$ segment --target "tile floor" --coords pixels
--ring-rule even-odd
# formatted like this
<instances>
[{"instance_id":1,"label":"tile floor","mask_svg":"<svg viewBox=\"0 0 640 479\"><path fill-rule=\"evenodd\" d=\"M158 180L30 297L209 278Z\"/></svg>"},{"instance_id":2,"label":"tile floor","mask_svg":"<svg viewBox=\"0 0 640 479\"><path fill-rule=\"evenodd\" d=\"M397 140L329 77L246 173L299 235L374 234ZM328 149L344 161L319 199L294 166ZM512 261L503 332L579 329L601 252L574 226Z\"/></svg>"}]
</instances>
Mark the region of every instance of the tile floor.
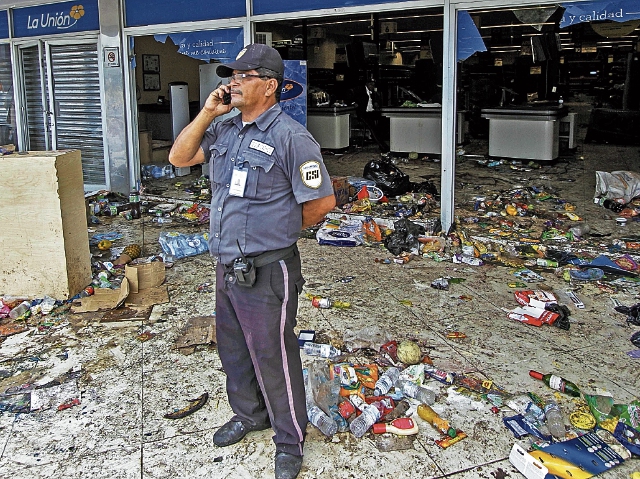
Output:
<instances>
[{"instance_id":1,"label":"tile floor","mask_svg":"<svg viewBox=\"0 0 640 479\"><path fill-rule=\"evenodd\" d=\"M31 331L7 338L0 346L0 367L13 375L0 381L0 388L29 383L43 384L72 369L78 369L82 404L59 412L52 408L35 414L0 414L0 477L13 478L272 478L274 448L269 430L252 433L242 442L224 449L212 445L212 435L231 415L224 388L225 376L214 347L203 347L186 356L174 347L189 317L214 314L214 293L197 293L195 285L214 280L212 262L204 255L177 261L166 273L171 302L155 306L149 318L143 321L102 322L94 315L69 315L68 324L42 336ZM347 331L357 332L373 325L381 326L392 339L416 339L440 369L484 377L513 393L531 391L550 398L553 391L527 375L530 369L561 374L587 392L609 391L621 404L640 397L640 364L625 353L635 348L628 339L638 327L626 327L624 315L614 311L612 297L629 306L639 298L636 284L627 285L612 295L588 284L577 291L586 309L571 308L571 329L566 331L548 325L538 328L506 319L506 311L517 307L508 283L514 280L513 269L500 265L470 266L417 258L405 265L376 263L374 259L391 256L382 249L319 246L313 238L299 240L307 292L353 303L351 309L315 309L307 299L300 298L298 328L316 330L322 339L340 342ZM500 420L511 412L505 408L495 415L487 403L434 382L427 384L438 392L434 409L469 436L444 451L435 444L436 431L418 418L420 430L410 450L379 452L372 434L359 439L345 432L328 439L309 425L301 479L444 478L460 479L522 477L507 460L513 443L529 446L526 440L516 441ZM607 170L637 168L640 148L609 145L581 145L575 157L528 172L483 168L470 159L457 164L456 202L461 211L468 207L472 197L525 182L545 184L576 204L595 232L620 235L610 214L592 204L594 173L607 157ZM364 150L339 156L327 156L327 164L332 174L360 174L362 166L377 153ZM182 407L207 390L211 398L198 412L179 420L164 419L163 414ZM439 164L430 160L399 164L416 180L425 176L438 180ZM544 272L545 284L557 292L563 304L570 304L563 291L580 285L569 284L551 272ZM604 479L623 478L640 469L640 461L633 459L600 476ZM467 280L444 291L428 287L433 280L446 275ZM555 394L566 416L577 404L568 396ZM147 224L144 241L152 250L158 230ZM359 351L349 358L355 362L370 362L372 358ZM136 337L146 329L156 335L142 343ZM447 339L446 333L464 331L465 339ZM638 235L636 222L623 235ZM140 237L139 223L127 235ZM601 239L603 251L612 238ZM353 275L352 282L337 281ZM302 355L305 363L313 359Z\"/></svg>"}]
</instances>

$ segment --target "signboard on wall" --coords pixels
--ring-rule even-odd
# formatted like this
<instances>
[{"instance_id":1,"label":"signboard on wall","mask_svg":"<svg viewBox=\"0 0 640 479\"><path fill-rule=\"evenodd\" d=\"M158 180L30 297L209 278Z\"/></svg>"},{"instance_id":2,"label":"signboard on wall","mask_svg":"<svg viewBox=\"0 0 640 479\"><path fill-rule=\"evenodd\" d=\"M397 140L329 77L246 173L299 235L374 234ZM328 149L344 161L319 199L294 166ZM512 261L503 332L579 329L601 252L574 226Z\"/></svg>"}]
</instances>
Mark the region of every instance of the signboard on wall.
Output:
<instances>
[{"instance_id":1,"label":"signboard on wall","mask_svg":"<svg viewBox=\"0 0 640 479\"><path fill-rule=\"evenodd\" d=\"M76 2L68 2L42 5L31 7L13 9L13 27L14 37L29 37L47 35L99 30L98 0L87 0L80 4Z\"/></svg>"},{"instance_id":2,"label":"signboard on wall","mask_svg":"<svg viewBox=\"0 0 640 479\"><path fill-rule=\"evenodd\" d=\"M564 28L578 23L608 20L618 22L624 22L636 19L640 19L640 11L637 0L598 0L598 1L567 3L562 3L561 6L566 9L560 23L560 28Z\"/></svg>"},{"instance_id":3,"label":"signboard on wall","mask_svg":"<svg viewBox=\"0 0 640 479\"><path fill-rule=\"evenodd\" d=\"M166 35L154 35L155 40L164 43L165 43L168 36L178 47L178 53L197 59L209 61L214 60L222 62L226 62L233 61L244 45L243 28L232 28L217 30L192 32L186 33L175 33Z\"/></svg>"},{"instance_id":4,"label":"signboard on wall","mask_svg":"<svg viewBox=\"0 0 640 479\"><path fill-rule=\"evenodd\" d=\"M284 60L284 78L280 100L280 106L282 110L306 128L307 124L306 114L307 112L307 62L304 60Z\"/></svg>"}]
</instances>

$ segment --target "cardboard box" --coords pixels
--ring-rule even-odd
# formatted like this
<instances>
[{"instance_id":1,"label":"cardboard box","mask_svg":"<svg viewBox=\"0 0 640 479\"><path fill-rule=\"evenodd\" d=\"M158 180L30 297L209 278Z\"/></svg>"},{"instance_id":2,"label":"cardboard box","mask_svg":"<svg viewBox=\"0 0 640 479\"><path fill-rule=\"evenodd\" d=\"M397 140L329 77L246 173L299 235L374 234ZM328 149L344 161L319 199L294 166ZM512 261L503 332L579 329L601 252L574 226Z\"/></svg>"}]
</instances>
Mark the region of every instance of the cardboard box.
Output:
<instances>
[{"instance_id":1,"label":"cardboard box","mask_svg":"<svg viewBox=\"0 0 640 479\"><path fill-rule=\"evenodd\" d=\"M349 185L347 177L336 177L332 176L331 179L332 183L337 206L341 206L349 202Z\"/></svg>"},{"instance_id":2,"label":"cardboard box","mask_svg":"<svg viewBox=\"0 0 640 479\"><path fill-rule=\"evenodd\" d=\"M60 300L69 298L83 290L92 280L81 157L80 150L59 150L6 155L0 158L0 249L2 256L0 263L0 292L6 295L35 298L41 298L46 295Z\"/></svg>"},{"instance_id":3,"label":"cardboard box","mask_svg":"<svg viewBox=\"0 0 640 479\"><path fill-rule=\"evenodd\" d=\"M140 130L139 133L139 144L140 164L143 165L148 164L152 164L152 140L151 131L147 130Z\"/></svg>"},{"instance_id":4,"label":"cardboard box","mask_svg":"<svg viewBox=\"0 0 640 479\"><path fill-rule=\"evenodd\" d=\"M174 168L175 174L178 177L189 175L191 172L191 167L187 166L188 167L176 167Z\"/></svg>"},{"instance_id":5,"label":"cardboard box","mask_svg":"<svg viewBox=\"0 0 640 479\"><path fill-rule=\"evenodd\" d=\"M82 298L80 306L73 306L72 311L76 313L115 309L123 305L138 307L145 307L168 302L169 300L167 289L163 284L165 280L165 270L163 262L153 262L141 264L125 266L125 276L122 281L120 288L116 290L96 287L94 295Z\"/></svg>"}]
</instances>

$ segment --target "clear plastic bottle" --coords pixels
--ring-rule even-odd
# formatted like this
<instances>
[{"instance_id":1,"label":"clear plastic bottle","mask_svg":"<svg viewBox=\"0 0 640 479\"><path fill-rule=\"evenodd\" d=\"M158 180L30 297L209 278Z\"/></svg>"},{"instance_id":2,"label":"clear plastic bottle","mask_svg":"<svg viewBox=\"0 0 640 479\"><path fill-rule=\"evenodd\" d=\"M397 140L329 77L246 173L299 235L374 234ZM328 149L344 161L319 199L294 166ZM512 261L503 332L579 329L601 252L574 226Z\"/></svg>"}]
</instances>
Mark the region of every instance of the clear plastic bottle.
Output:
<instances>
[{"instance_id":1,"label":"clear plastic bottle","mask_svg":"<svg viewBox=\"0 0 640 479\"><path fill-rule=\"evenodd\" d=\"M369 404L363 409L361 414L350 423L350 429L354 436L358 438L362 437L372 426L376 422L380 419L381 414L377 407L373 404Z\"/></svg>"},{"instance_id":2,"label":"clear plastic bottle","mask_svg":"<svg viewBox=\"0 0 640 479\"><path fill-rule=\"evenodd\" d=\"M9 316L12 320L15 320L23 316L29 311L30 311L30 307L31 305L29 301L24 301L18 305L10 311Z\"/></svg>"},{"instance_id":3,"label":"clear plastic bottle","mask_svg":"<svg viewBox=\"0 0 640 479\"><path fill-rule=\"evenodd\" d=\"M337 432L338 426L335 420L330 417L316 405L307 408L307 413L309 421L316 427L324 434L329 437L333 436Z\"/></svg>"},{"instance_id":4,"label":"clear plastic bottle","mask_svg":"<svg viewBox=\"0 0 640 479\"><path fill-rule=\"evenodd\" d=\"M338 349L329 344L323 344L308 342L304 343L304 350L305 354L312 356L318 356L326 358L333 358L341 355L343 353Z\"/></svg>"},{"instance_id":5,"label":"clear plastic bottle","mask_svg":"<svg viewBox=\"0 0 640 479\"><path fill-rule=\"evenodd\" d=\"M396 367L389 367L376 382L374 391L374 395L378 396L386 394L396 382L398 379L400 374L400 370Z\"/></svg>"},{"instance_id":6,"label":"clear plastic bottle","mask_svg":"<svg viewBox=\"0 0 640 479\"><path fill-rule=\"evenodd\" d=\"M416 383L408 380L398 380L394 386L401 391L406 396L418 400L420 403L429 405L434 404L435 400L435 392L429 389L420 386Z\"/></svg>"},{"instance_id":7,"label":"clear plastic bottle","mask_svg":"<svg viewBox=\"0 0 640 479\"><path fill-rule=\"evenodd\" d=\"M552 400L546 402L544 409L546 420L546 424L549 431L554 438L558 440L564 440L566 436L566 432L565 428L563 415L557 403Z\"/></svg>"},{"instance_id":8,"label":"clear plastic bottle","mask_svg":"<svg viewBox=\"0 0 640 479\"><path fill-rule=\"evenodd\" d=\"M139 219L141 216L141 211L140 196L139 192L134 188L129 195L129 202L131 206L131 214L133 219Z\"/></svg>"}]
</instances>

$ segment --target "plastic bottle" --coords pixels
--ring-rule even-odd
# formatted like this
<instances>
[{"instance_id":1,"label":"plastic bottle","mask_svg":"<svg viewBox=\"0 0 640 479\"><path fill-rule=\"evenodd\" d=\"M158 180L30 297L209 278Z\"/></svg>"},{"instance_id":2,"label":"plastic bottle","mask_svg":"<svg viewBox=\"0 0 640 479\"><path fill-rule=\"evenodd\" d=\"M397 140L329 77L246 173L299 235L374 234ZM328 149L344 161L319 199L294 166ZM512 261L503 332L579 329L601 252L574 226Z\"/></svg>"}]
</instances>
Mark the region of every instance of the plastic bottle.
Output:
<instances>
[{"instance_id":1,"label":"plastic bottle","mask_svg":"<svg viewBox=\"0 0 640 479\"><path fill-rule=\"evenodd\" d=\"M141 213L140 196L137 190L133 189L129 196L129 202L131 206L131 211L132 219L138 219L141 217Z\"/></svg>"},{"instance_id":2,"label":"plastic bottle","mask_svg":"<svg viewBox=\"0 0 640 479\"><path fill-rule=\"evenodd\" d=\"M579 397L581 394L579 388L573 383L562 378L562 377L550 374L544 374L531 370L529 372L530 376L536 379L542 380L546 385L553 389L558 390L574 397Z\"/></svg>"},{"instance_id":3,"label":"plastic bottle","mask_svg":"<svg viewBox=\"0 0 640 479\"><path fill-rule=\"evenodd\" d=\"M329 344L321 344L309 342L304 343L304 350L305 354L313 356L318 356L326 358L333 358L341 355L343 353L338 349Z\"/></svg>"},{"instance_id":4,"label":"plastic bottle","mask_svg":"<svg viewBox=\"0 0 640 479\"><path fill-rule=\"evenodd\" d=\"M544 409L546 421L546 426L553 437L558 440L564 440L566 435L563 415L557 403L552 400L550 400L545 403Z\"/></svg>"},{"instance_id":5,"label":"plastic bottle","mask_svg":"<svg viewBox=\"0 0 640 479\"><path fill-rule=\"evenodd\" d=\"M338 426L336 422L320 409L317 405L313 405L307 409L307 413L309 421L321 431L324 435L331 437L337 432Z\"/></svg>"},{"instance_id":6,"label":"plastic bottle","mask_svg":"<svg viewBox=\"0 0 640 479\"><path fill-rule=\"evenodd\" d=\"M574 239L580 239L584 236L590 232L590 228L588 224L586 223L582 223L575 226L574 226L569 230L572 234Z\"/></svg>"},{"instance_id":7,"label":"plastic bottle","mask_svg":"<svg viewBox=\"0 0 640 479\"><path fill-rule=\"evenodd\" d=\"M358 438L362 437L380 418L381 414L377 407L373 404L369 404L363 409L361 414L350 423L350 429L354 436Z\"/></svg>"},{"instance_id":8,"label":"plastic bottle","mask_svg":"<svg viewBox=\"0 0 640 479\"><path fill-rule=\"evenodd\" d=\"M378 396L386 394L396 382L398 379L400 374L400 370L395 367L389 367L377 381L375 385L374 394L376 396Z\"/></svg>"},{"instance_id":9,"label":"plastic bottle","mask_svg":"<svg viewBox=\"0 0 640 479\"><path fill-rule=\"evenodd\" d=\"M417 412L420 417L429 423L442 433L452 438L457 436L456 430L450 426L448 422L440 417L428 404L422 404L417 408Z\"/></svg>"},{"instance_id":10,"label":"plastic bottle","mask_svg":"<svg viewBox=\"0 0 640 479\"><path fill-rule=\"evenodd\" d=\"M373 430L374 434L391 433L398 435L410 435L417 434L419 430L418 426L414 422L410 417L404 417L393 420L391 423L377 423L373 425Z\"/></svg>"},{"instance_id":11,"label":"plastic bottle","mask_svg":"<svg viewBox=\"0 0 640 479\"><path fill-rule=\"evenodd\" d=\"M327 309L331 308L346 309L351 307L350 303L341 301L334 301L328 298L324 298L320 296L312 296L312 305L317 308L323 309Z\"/></svg>"},{"instance_id":12,"label":"plastic bottle","mask_svg":"<svg viewBox=\"0 0 640 479\"><path fill-rule=\"evenodd\" d=\"M159 217L154 217L152 220L152 222L160 224L167 224L172 222L172 220L171 218Z\"/></svg>"},{"instance_id":13,"label":"plastic bottle","mask_svg":"<svg viewBox=\"0 0 640 479\"><path fill-rule=\"evenodd\" d=\"M31 306L29 301L24 301L18 305L11 310L9 314L9 317L13 320L15 320L23 316L29 311L30 311L30 306Z\"/></svg>"},{"instance_id":14,"label":"plastic bottle","mask_svg":"<svg viewBox=\"0 0 640 479\"><path fill-rule=\"evenodd\" d=\"M416 383L412 381L406 380L398 380L395 385L396 389L401 390L404 395L417 400L423 404L427 404L429 405L435 403L435 392L429 389L420 386Z\"/></svg>"}]
</instances>

